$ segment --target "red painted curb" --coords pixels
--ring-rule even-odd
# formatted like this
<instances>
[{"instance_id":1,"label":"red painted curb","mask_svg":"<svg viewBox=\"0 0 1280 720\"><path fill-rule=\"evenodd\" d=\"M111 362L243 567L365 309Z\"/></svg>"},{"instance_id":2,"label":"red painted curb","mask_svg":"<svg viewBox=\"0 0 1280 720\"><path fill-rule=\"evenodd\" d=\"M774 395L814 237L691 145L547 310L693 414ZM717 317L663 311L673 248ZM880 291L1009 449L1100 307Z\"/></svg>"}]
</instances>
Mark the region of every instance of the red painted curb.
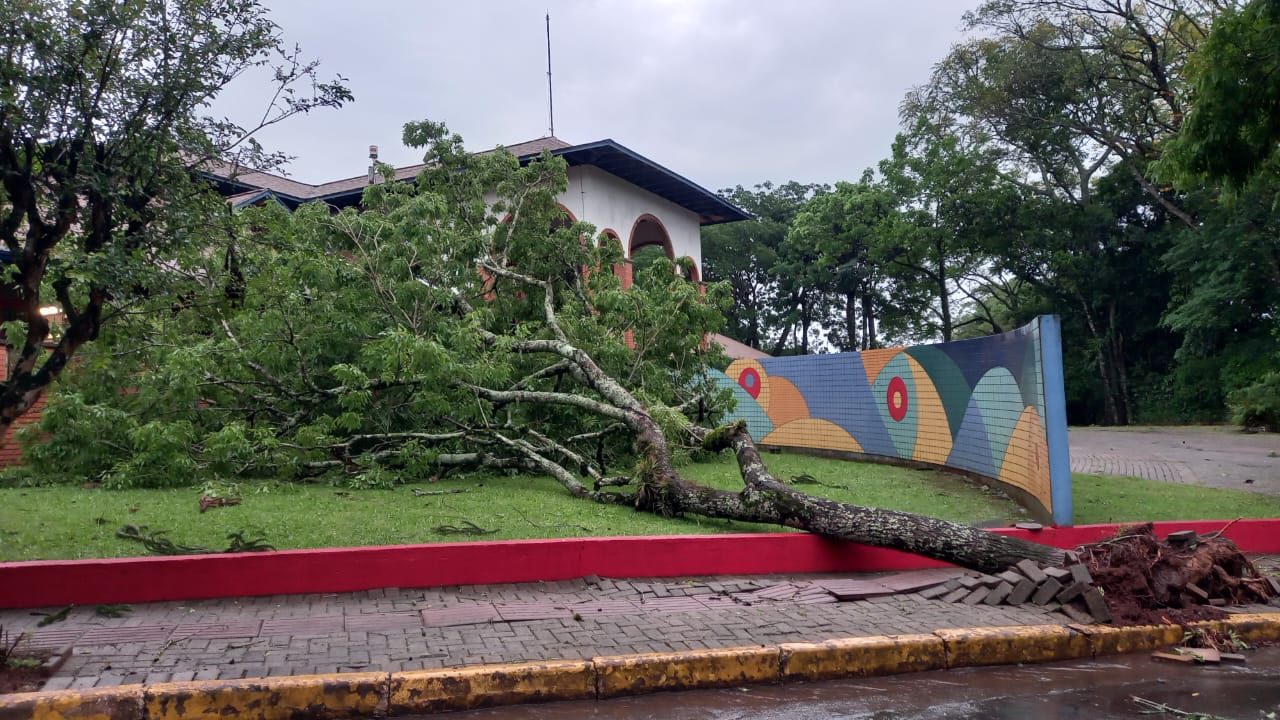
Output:
<instances>
[{"instance_id":1,"label":"red painted curb","mask_svg":"<svg viewBox=\"0 0 1280 720\"><path fill-rule=\"evenodd\" d=\"M236 554L0 563L0 608L142 602L283 594L348 592L389 587L424 587L560 580L593 575L609 577L673 577L699 575L895 571L943 565L939 562L901 552L835 541L801 533L766 534L590 538L319 549ZM1280 519L1237 521L1224 533L1248 553L1280 553ZM994 531L1060 547L1073 547L1114 534L1118 525L1093 525L1031 532L1006 528ZM1159 534L1187 528L1204 534L1221 530L1228 521L1155 522Z\"/></svg>"}]
</instances>

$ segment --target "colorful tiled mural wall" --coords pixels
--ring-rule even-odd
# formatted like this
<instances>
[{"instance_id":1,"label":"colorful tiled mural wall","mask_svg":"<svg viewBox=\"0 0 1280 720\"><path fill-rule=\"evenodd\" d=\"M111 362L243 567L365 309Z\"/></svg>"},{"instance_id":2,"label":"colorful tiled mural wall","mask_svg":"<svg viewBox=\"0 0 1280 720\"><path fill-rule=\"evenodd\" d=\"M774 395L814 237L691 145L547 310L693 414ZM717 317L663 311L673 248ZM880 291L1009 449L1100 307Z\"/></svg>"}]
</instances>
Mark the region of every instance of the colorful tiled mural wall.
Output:
<instances>
[{"instance_id":1,"label":"colorful tiled mural wall","mask_svg":"<svg viewBox=\"0 0 1280 720\"><path fill-rule=\"evenodd\" d=\"M738 405L729 419L745 419L752 437L761 445L865 454L952 468L991 478L1026 493L1016 493L1036 515L1060 525L1071 525L1071 493L1058 318L1044 315L1028 325L1003 334L948 343L834 354L735 360L717 380L733 390Z\"/></svg>"}]
</instances>

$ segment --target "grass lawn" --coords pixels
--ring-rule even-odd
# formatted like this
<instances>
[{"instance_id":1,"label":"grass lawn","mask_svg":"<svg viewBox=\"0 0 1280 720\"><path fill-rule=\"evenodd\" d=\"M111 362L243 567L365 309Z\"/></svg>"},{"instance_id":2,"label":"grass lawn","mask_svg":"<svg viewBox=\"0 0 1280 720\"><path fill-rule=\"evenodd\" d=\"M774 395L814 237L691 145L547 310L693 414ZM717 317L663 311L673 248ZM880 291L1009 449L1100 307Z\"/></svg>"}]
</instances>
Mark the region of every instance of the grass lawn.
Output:
<instances>
[{"instance_id":1,"label":"grass lawn","mask_svg":"<svg viewBox=\"0 0 1280 720\"><path fill-rule=\"evenodd\" d=\"M141 543L116 538L115 530L126 523L167 531L173 542L223 549L231 532L262 533L277 549L530 538L775 531L779 528L696 518L664 519L622 507L598 505L569 497L557 483L545 478L476 476L388 490L347 491L326 486L243 486L241 505L198 512L198 489L110 491L72 487L0 488L0 561L131 556L147 554ZM927 514L964 523L1005 523L1025 517L1012 501L979 485L950 474L781 454L765 456L772 471L783 479L806 473L837 488L807 484L800 489L842 501ZM1280 498L1123 478L1076 475L1075 496L1076 520L1079 524L1157 519L1227 519L1237 517L1280 517ZM696 480L726 489L741 488L736 466L728 455L716 462L688 465L681 470ZM493 533L481 535L452 534L438 530L442 526L463 527L469 522ZM467 493L416 496L412 490L466 489Z\"/></svg>"},{"instance_id":2,"label":"grass lawn","mask_svg":"<svg viewBox=\"0 0 1280 720\"><path fill-rule=\"evenodd\" d=\"M1227 489L1216 489L1168 483L1137 478L1078 474L1073 474L1073 510L1076 524L1173 520L1260 518L1280 518L1280 497Z\"/></svg>"}]
</instances>

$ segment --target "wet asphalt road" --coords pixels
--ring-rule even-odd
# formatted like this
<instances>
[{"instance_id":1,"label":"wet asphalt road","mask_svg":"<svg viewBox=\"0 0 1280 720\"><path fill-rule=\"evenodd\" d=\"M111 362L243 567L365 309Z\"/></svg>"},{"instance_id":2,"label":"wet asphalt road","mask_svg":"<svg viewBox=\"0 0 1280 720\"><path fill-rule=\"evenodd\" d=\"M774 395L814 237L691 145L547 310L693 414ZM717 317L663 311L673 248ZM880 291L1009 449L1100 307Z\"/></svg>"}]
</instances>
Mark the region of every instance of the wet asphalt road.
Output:
<instances>
[{"instance_id":1,"label":"wet asphalt road","mask_svg":"<svg viewBox=\"0 0 1280 720\"><path fill-rule=\"evenodd\" d=\"M1174 714L1147 714L1131 697L1145 698L1188 713L1201 713L1239 720L1280 717L1280 647L1249 650L1247 665L1196 666L1156 662L1144 653L1086 661L992 668L974 668L878 678L776 686L754 686L725 690L659 694L599 702L576 702L524 706L449 714L448 720L779 720L917 720L953 718L992 720L1135 720L1179 717Z\"/></svg>"}]
</instances>

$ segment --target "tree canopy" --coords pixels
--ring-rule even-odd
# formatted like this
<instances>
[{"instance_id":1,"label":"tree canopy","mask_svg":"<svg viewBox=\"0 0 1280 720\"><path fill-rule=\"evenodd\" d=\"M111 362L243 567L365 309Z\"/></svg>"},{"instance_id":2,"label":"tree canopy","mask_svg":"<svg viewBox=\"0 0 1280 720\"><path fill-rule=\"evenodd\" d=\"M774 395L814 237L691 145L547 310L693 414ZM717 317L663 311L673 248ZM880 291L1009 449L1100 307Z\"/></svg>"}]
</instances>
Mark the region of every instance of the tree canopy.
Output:
<instances>
[{"instance_id":1,"label":"tree canopy","mask_svg":"<svg viewBox=\"0 0 1280 720\"><path fill-rule=\"evenodd\" d=\"M0 54L0 242L5 250L3 298L7 311L4 338L13 348L6 378L0 385L0 427L7 427L64 371L70 358L114 319L167 295L190 274L176 259L193 244L205 252L220 244L219 217L226 215L224 204L197 175L208 162L238 162L249 167L270 168L284 158L264 151L251 137L256 130L317 108L339 106L352 97L340 80L322 81L317 67L285 44L263 8L252 0L70 0L32 0L0 6L0 22L6 29ZM276 90L258 124L249 128L200 114L226 85L255 67L271 69ZM43 307L60 312L63 322L54 326Z\"/></svg>"}]
</instances>

